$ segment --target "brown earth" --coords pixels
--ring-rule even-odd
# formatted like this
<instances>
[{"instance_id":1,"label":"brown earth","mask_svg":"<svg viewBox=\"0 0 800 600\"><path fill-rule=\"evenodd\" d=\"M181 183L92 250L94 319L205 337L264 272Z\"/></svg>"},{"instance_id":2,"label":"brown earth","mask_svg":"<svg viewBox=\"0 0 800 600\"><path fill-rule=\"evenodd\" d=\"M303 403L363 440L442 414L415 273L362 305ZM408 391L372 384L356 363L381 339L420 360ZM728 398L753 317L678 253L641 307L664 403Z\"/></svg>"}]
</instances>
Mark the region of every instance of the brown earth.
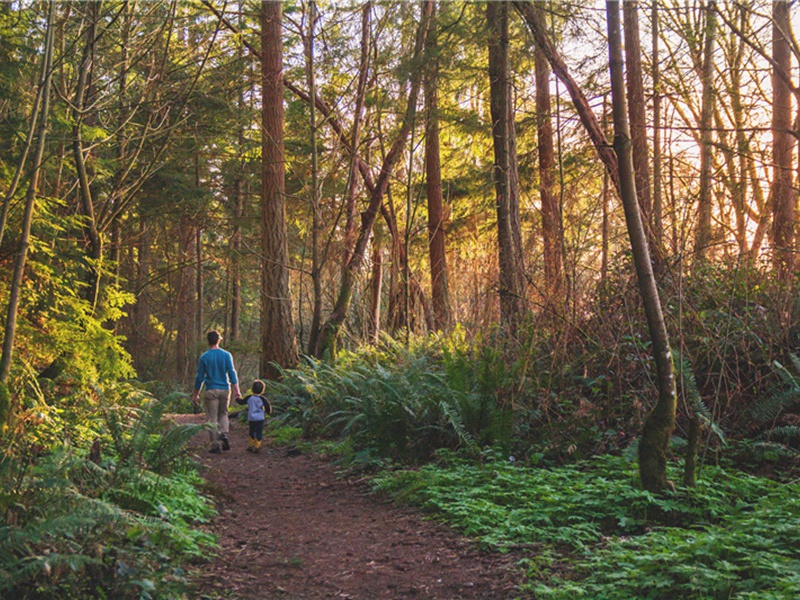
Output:
<instances>
[{"instance_id":1,"label":"brown earth","mask_svg":"<svg viewBox=\"0 0 800 600\"><path fill-rule=\"evenodd\" d=\"M309 599L330 598L374 600L400 598L441 599L502 599L514 597L519 577L515 556L481 552L471 542L444 526L425 519L418 511L397 506L373 494L364 483L338 477L336 467L318 455L289 453L286 448L265 446L258 456L245 451L247 432L242 424L231 422L231 450L218 456L206 453L206 433L196 439L196 455L204 466L203 474L215 496L219 513L210 528L220 541L219 553L193 575L201 594L207 598ZM197 416L181 417L182 422L200 422Z\"/></svg>"}]
</instances>

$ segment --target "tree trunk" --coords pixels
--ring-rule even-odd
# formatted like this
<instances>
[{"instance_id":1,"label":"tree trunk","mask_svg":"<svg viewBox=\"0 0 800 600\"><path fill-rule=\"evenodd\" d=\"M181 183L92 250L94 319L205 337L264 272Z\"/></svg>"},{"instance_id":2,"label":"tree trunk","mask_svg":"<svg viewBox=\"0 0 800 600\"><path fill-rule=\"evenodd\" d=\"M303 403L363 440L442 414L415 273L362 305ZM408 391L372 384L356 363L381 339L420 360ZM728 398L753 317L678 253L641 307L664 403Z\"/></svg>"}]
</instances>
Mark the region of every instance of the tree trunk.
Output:
<instances>
[{"instance_id":1,"label":"tree trunk","mask_svg":"<svg viewBox=\"0 0 800 600\"><path fill-rule=\"evenodd\" d=\"M773 94L772 128L773 140L772 148L773 156L773 182L772 186L773 214L772 242L773 248L773 265L779 277L786 282L792 277L794 264L793 250L794 242L794 226L796 206L796 195L793 186L793 151L794 141L792 133L791 110L791 91L789 86L778 74L781 70L785 73L791 73L791 51L789 38L790 16L790 3L784 0L773 0L772 52L775 63L772 76Z\"/></svg>"},{"instance_id":2,"label":"tree trunk","mask_svg":"<svg viewBox=\"0 0 800 600\"><path fill-rule=\"evenodd\" d=\"M426 43L426 55L428 68L425 74L425 107L426 115L425 154L429 249L432 304L435 328L441 331L448 331L451 326L451 319L446 248L445 219L441 176L438 101L439 63L438 57L439 53L436 10L436 2L431 0L425 2L433 4Z\"/></svg>"},{"instance_id":3,"label":"tree trunk","mask_svg":"<svg viewBox=\"0 0 800 600\"><path fill-rule=\"evenodd\" d=\"M353 252L343 271L341 284L334 307L324 326L315 355L322 356L327 352L333 357L336 351L336 344L340 329L347 317L349 312L356 275L363 262L370 235L384 196L388 187L391 173L405 146L416 112L416 106L420 85L422 70L418 68L412 72L407 104L401 128L383 163L380 174L371 194L369 205L361 215L361 225ZM423 14L417 31L412 61L416 63L422 51L431 7L423 4ZM312 96L311 101L316 101Z\"/></svg>"},{"instance_id":4,"label":"tree trunk","mask_svg":"<svg viewBox=\"0 0 800 600\"><path fill-rule=\"evenodd\" d=\"M638 0L628 0L623 3L623 8L625 47L625 69L628 99L629 119L637 193L644 226L648 233L652 228L652 200L650 184L649 153L647 133L642 66L641 62L642 54L639 31ZM656 251L655 245L651 242L650 247L651 253ZM648 241L652 242L652 236L648 236Z\"/></svg>"},{"instance_id":5,"label":"tree trunk","mask_svg":"<svg viewBox=\"0 0 800 600\"><path fill-rule=\"evenodd\" d=\"M262 73L262 156L261 241L262 260L261 297L261 375L270 379L277 379L280 373L272 363L284 368L294 366L298 360L296 340L291 310L291 300L289 291L288 248L285 208L284 122L282 68L282 3L265 0L261 4Z\"/></svg>"},{"instance_id":6,"label":"tree trunk","mask_svg":"<svg viewBox=\"0 0 800 600\"><path fill-rule=\"evenodd\" d=\"M381 300L383 281L383 256L377 241L373 239L372 262L370 289L370 323L369 338L372 343L377 343L380 333L381 311Z\"/></svg>"},{"instance_id":7,"label":"tree trunk","mask_svg":"<svg viewBox=\"0 0 800 600\"><path fill-rule=\"evenodd\" d=\"M85 218L84 231L88 244L89 272L87 280L87 288L83 296L95 309L99 298L100 281L102 270L103 245L101 236L97 226L97 218L95 214L93 192L91 188L85 158L82 134L87 97L94 60L96 36L97 2L90 2L91 12L90 21L85 34L85 42L76 85L73 114L73 154L77 177L81 211Z\"/></svg>"},{"instance_id":8,"label":"tree trunk","mask_svg":"<svg viewBox=\"0 0 800 600\"><path fill-rule=\"evenodd\" d=\"M536 114L539 170L539 186L541 207L544 271L546 284L545 303L559 312L557 307L562 306L565 289L563 278L563 234L562 211L559 200L555 193L555 176L556 172L551 111L550 78L550 68L546 57L538 46L534 52ZM536 5L535 10L541 11L540 5Z\"/></svg>"},{"instance_id":9,"label":"tree trunk","mask_svg":"<svg viewBox=\"0 0 800 600\"><path fill-rule=\"evenodd\" d=\"M316 346L322 322L322 262L320 254L320 234L322 229L320 196L318 178L319 163L318 156L316 106L312 101L309 105L312 154L311 163L312 253L312 267L311 272L313 291L313 306L309 340L308 353L312 355ZM312 0L309 3L309 32L305 40L307 84L311 98L316 96L316 89L314 55L314 43L315 27L317 16L316 3Z\"/></svg>"},{"instance_id":10,"label":"tree trunk","mask_svg":"<svg viewBox=\"0 0 800 600\"><path fill-rule=\"evenodd\" d=\"M2 352L0 356L0 426L8 423L11 413L10 400L7 385L11 367L20 297L28 251L30 246L30 237L36 198L45 150L47 129L50 110L50 92L52 76L55 1L49 7L46 26L45 47L42 62L41 78L42 104L39 123L36 134L37 139L29 185L26 196L18 251L14 263L14 269L9 289L9 297L6 315Z\"/></svg>"},{"instance_id":11,"label":"tree trunk","mask_svg":"<svg viewBox=\"0 0 800 600\"><path fill-rule=\"evenodd\" d=\"M360 49L360 61L358 83L356 98L356 106L353 118L353 124L350 142L350 156L347 186L346 220L343 246L344 250L342 264L346 265L351 257L357 237L357 164L359 160L357 152L361 130L362 116L365 99L369 60L369 48L371 13L372 5L371 1L367 1L362 8L362 19ZM330 114L323 114L326 119L330 118ZM316 95L310 95L310 98L316 99Z\"/></svg>"},{"instance_id":12,"label":"tree trunk","mask_svg":"<svg viewBox=\"0 0 800 600\"><path fill-rule=\"evenodd\" d=\"M536 43L547 59L553 72L566 87L581 121L599 157L607 169L616 189L619 191L619 182L617 158L603 131L602 127L593 112L588 100L571 75L566 65L547 35L547 29L541 15L536 11L532 0L515 0L513 4L525 21Z\"/></svg>"},{"instance_id":13,"label":"tree trunk","mask_svg":"<svg viewBox=\"0 0 800 600\"><path fill-rule=\"evenodd\" d=\"M508 4L500 2L488 2L486 6L489 35L489 65L492 129L494 148L494 166L492 171L496 194L497 227L499 262L499 284L501 319L502 326L509 332L517 329L525 314L525 287L519 227L518 189L513 112L511 100L511 81L508 63Z\"/></svg>"},{"instance_id":14,"label":"tree trunk","mask_svg":"<svg viewBox=\"0 0 800 600\"><path fill-rule=\"evenodd\" d=\"M653 236L659 248L663 248L663 237L664 233L663 218L662 167L661 134L661 82L659 56L659 30L658 3L653 1L651 11L652 57L653 106Z\"/></svg>"},{"instance_id":15,"label":"tree trunk","mask_svg":"<svg viewBox=\"0 0 800 600\"><path fill-rule=\"evenodd\" d=\"M713 55L716 31L716 0L709 0L706 8L705 39L702 78L702 103L700 129L701 138L700 157L700 187L698 201L698 220L696 236L695 258L700 264L707 259L708 249L712 240L711 218L712 214L711 174L712 132L711 126L714 107L713 72Z\"/></svg>"},{"instance_id":16,"label":"tree trunk","mask_svg":"<svg viewBox=\"0 0 800 600\"><path fill-rule=\"evenodd\" d=\"M632 147L628 122L622 56L619 5L619 0L611 0L606 3L608 19L609 58L612 92L612 107L615 130L614 145L618 160L622 200L640 292L647 320L656 365L658 396L657 403L645 422L639 446L639 470L643 488L657 493L667 488L666 453L675 422L675 415L677 403L675 383L669 340L654 276L638 202L632 156Z\"/></svg>"}]
</instances>

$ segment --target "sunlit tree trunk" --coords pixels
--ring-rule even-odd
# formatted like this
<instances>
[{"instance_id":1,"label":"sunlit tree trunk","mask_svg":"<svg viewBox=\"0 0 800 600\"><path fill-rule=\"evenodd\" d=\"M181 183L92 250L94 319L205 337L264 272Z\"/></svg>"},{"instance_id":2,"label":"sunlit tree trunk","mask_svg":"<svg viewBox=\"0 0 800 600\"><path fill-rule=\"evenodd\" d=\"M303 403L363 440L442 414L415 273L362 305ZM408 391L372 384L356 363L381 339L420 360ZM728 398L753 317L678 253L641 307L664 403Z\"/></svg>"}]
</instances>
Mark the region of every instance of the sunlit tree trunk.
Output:
<instances>
[{"instance_id":1,"label":"sunlit tree trunk","mask_svg":"<svg viewBox=\"0 0 800 600\"><path fill-rule=\"evenodd\" d=\"M555 192L555 183L556 167L554 155L553 129L551 114L550 73L549 63L541 49L537 47L534 52L536 114L539 170L539 189L541 204L544 270L546 284L546 301L549 306L556 307L562 302L565 289L563 278L563 237L562 208ZM537 4L536 11L542 11Z\"/></svg>"},{"instance_id":2,"label":"sunlit tree trunk","mask_svg":"<svg viewBox=\"0 0 800 600\"><path fill-rule=\"evenodd\" d=\"M400 130L383 163L380 174L374 185L369 204L361 216L361 225L353 252L343 271L341 284L333 310L326 320L315 355L322 356L328 353L335 355L338 336L341 328L347 318L350 308L356 275L363 262L370 235L384 196L388 187L391 173L402 153L411 130L416 112L416 105L421 82L421 68L412 72L407 104ZM417 60L423 49L430 9L430 5L423 5L423 12L416 36L413 57Z\"/></svg>"},{"instance_id":3,"label":"sunlit tree trunk","mask_svg":"<svg viewBox=\"0 0 800 600\"><path fill-rule=\"evenodd\" d=\"M508 4L501 2L488 2L486 6L489 35L489 65L492 129L494 148L493 178L496 192L497 230L499 261L499 283L501 322L507 330L512 331L521 323L525 309L525 287L519 227L518 189L513 112L511 92L511 78L508 62Z\"/></svg>"},{"instance_id":4,"label":"sunlit tree trunk","mask_svg":"<svg viewBox=\"0 0 800 600\"><path fill-rule=\"evenodd\" d=\"M619 1L611 0L606 3L608 20L609 54L612 94L612 108L614 124L614 148L617 154L621 189L621 195L637 278L648 325L656 366L658 399L654 408L646 420L639 445L639 471L643 487L649 491L658 492L668 488L666 454L671 435L674 429L677 400L670 345L648 249L646 235L639 208L632 156L632 146L627 118L627 105L624 80L619 8Z\"/></svg>"},{"instance_id":5,"label":"sunlit tree trunk","mask_svg":"<svg viewBox=\"0 0 800 600\"><path fill-rule=\"evenodd\" d=\"M262 262L261 271L261 375L274 380L280 375L273 362L282 367L293 367L298 359L297 346L291 310L291 299L289 293L288 247L285 208L284 114L283 104L282 59L282 3L265 0L261 4L262 76L262 162L261 239Z\"/></svg>"},{"instance_id":6,"label":"sunlit tree trunk","mask_svg":"<svg viewBox=\"0 0 800 600\"><path fill-rule=\"evenodd\" d=\"M714 109L713 68L713 56L716 32L716 0L709 0L705 8L705 30L702 78L702 101L700 131L701 138L700 153L700 186L698 200L698 219L696 232L695 257L698 262L702 262L706 260L712 237L711 221L712 213L711 174L713 142L711 125Z\"/></svg>"},{"instance_id":7,"label":"sunlit tree trunk","mask_svg":"<svg viewBox=\"0 0 800 600\"><path fill-rule=\"evenodd\" d=\"M658 2L652 2L651 15L652 65L653 99L653 180L652 184L653 190L653 237L660 248L664 248L664 241L662 177L662 164L661 131L662 124L661 109L661 81L659 47L659 27Z\"/></svg>"},{"instance_id":8,"label":"sunlit tree trunk","mask_svg":"<svg viewBox=\"0 0 800 600\"><path fill-rule=\"evenodd\" d=\"M81 211L84 217L84 232L88 242L89 273L86 292L84 296L94 308L98 302L102 269L103 249L103 240L97 225L94 203L94 196L86 163L86 157L83 142L83 127L85 119L87 98L89 94L90 80L95 59L96 27L98 3L93 1L87 4L90 12L89 21L85 34L85 41L77 78L73 109L73 156L76 170Z\"/></svg>"},{"instance_id":9,"label":"sunlit tree trunk","mask_svg":"<svg viewBox=\"0 0 800 600\"><path fill-rule=\"evenodd\" d=\"M373 239L372 262L370 285L370 311L369 338L372 343L376 343L380 334L381 314L381 300L383 281L383 255L377 240Z\"/></svg>"},{"instance_id":10,"label":"sunlit tree trunk","mask_svg":"<svg viewBox=\"0 0 800 600\"><path fill-rule=\"evenodd\" d=\"M648 237L648 243L651 255L655 259L660 255L659 248L653 234L653 215L646 116L642 64L642 51L639 30L638 0L627 0L623 2L625 69L628 99L628 107L637 195L642 213L642 218Z\"/></svg>"},{"instance_id":11,"label":"sunlit tree trunk","mask_svg":"<svg viewBox=\"0 0 800 600\"><path fill-rule=\"evenodd\" d=\"M346 217L344 239L344 253L342 264L346 265L351 258L358 232L357 215L357 165L359 161L357 150L361 133L362 117L366 92L369 62L370 25L371 21L372 4L369 0L362 8L362 15L359 71L355 110L353 117L352 133L350 139L350 155L347 186L347 194ZM323 114L326 119L330 118L330 114Z\"/></svg>"},{"instance_id":12,"label":"sunlit tree trunk","mask_svg":"<svg viewBox=\"0 0 800 600\"><path fill-rule=\"evenodd\" d=\"M791 51L789 38L790 12L790 3L784 0L773 0L772 56L774 61L772 78L773 94L772 126L773 142L772 146L773 158L772 210L773 214L772 238L774 267L779 277L785 280L792 276L794 263L793 253L796 204L796 193L793 187L793 148L791 94L790 87L778 72L791 73Z\"/></svg>"},{"instance_id":13,"label":"sunlit tree trunk","mask_svg":"<svg viewBox=\"0 0 800 600\"><path fill-rule=\"evenodd\" d=\"M12 279L9 286L9 298L6 314L2 352L0 356L0 426L6 424L10 416L9 392L6 386L10 372L15 338L20 297L24 276L25 266L30 245L31 229L45 151L47 128L50 110L50 93L52 77L55 1L49 7L46 25L45 45L42 63L40 84L42 103L36 135L37 140L34 154L30 179L26 195L18 250L15 258Z\"/></svg>"},{"instance_id":14,"label":"sunlit tree trunk","mask_svg":"<svg viewBox=\"0 0 800 600\"><path fill-rule=\"evenodd\" d=\"M437 30L436 5L433 0L425 0L433 5L426 44L426 56L428 67L425 76L425 100L426 122L425 147L426 185L428 213L428 227L431 280L431 292L435 329L446 331L451 327L451 320L446 249L445 218L442 187L439 138L438 94L439 64L438 55L439 51Z\"/></svg>"},{"instance_id":15,"label":"sunlit tree trunk","mask_svg":"<svg viewBox=\"0 0 800 600\"><path fill-rule=\"evenodd\" d=\"M320 196L318 179L319 163L317 140L317 116L315 102L309 102L311 145L311 193L312 227L311 233L312 241L312 265L311 274L313 290L313 300L312 319L307 353L312 354L317 345L322 321L322 264L320 248L320 234L322 229ZM316 3L312 0L308 4L309 14L309 31L304 40L306 59L306 75L309 94L312 98L316 97L316 86L314 57L315 31L317 16Z\"/></svg>"}]
</instances>

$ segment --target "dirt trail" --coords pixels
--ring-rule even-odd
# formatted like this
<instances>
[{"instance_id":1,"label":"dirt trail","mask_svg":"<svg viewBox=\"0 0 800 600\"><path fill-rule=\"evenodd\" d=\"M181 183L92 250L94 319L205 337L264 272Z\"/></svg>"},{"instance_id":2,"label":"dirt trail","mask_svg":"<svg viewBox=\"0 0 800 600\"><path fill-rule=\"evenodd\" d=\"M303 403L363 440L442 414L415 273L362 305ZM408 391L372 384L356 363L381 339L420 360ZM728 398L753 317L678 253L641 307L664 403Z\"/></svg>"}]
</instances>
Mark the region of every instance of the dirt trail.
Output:
<instances>
[{"instance_id":1,"label":"dirt trail","mask_svg":"<svg viewBox=\"0 0 800 600\"><path fill-rule=\"evenodd\" d=\"M245 451L247 431L240 423L231 422L231 451L212 456L205 451L206 434L196 439L198 459L205 465L204 474L217 496L219 516L210 527L220 540L219 556L201 567L196 579L204 596L214 598L308 599L331 598L370 600L401 598L448 599L514 598L517 579L513 556L479 553L473 544L443 526L424 520L418 512L393 505L368 493L366 486L337 478L335 466L314 455L289 456L285 448L265 447L258 456ZM184 416L181 422L199 422L198 416Z\"/></svg>"}]
</instances>

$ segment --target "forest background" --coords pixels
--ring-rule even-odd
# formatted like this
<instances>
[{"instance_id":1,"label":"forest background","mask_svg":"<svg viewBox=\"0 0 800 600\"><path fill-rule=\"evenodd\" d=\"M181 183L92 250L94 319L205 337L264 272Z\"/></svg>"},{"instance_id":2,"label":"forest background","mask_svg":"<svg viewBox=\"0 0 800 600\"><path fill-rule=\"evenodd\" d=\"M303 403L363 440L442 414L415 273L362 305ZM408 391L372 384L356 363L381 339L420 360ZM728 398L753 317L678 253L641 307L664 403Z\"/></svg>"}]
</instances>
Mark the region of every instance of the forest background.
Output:
<instances>
[{"instance_id":1,"label":"forest background","mask_svg":"<svg viewBox=\"0 0 800 600\"><path fill-rule=\"evenodd\" d=\"M157 470L173 456L147 438L165 410L189 410L175 390L188 390L207 330L220 329L245 381L267 376L286 419L306 435L346 439L362 462L426 462L444 447L478 453L490 447L536 464L560 465L603 454L635 453L649 414L664 416L655 459L659 477L640 481L653 492L667 489L666 457L686 456L683 483L694 486L698 465L730 460L782 479L795 473L800 382L796 210L800 171L796 20L791 2L622 3L626 109L609 71L609 8L598 3L540 2L345 3L137 2L129 1L0 3L0 302L4 332L0 374L0 408L9 490L2 501L7 525L24 519L16 507L32 470L96 439L113 440L115 461ZM77 490L122 509L158 514L161 504L142 508L135 492L91 493L72 480ZM664 333L661 350L641 282L649 267ZM628 122L635 189L625 184L621 117ZM641 222L645 256L630 242L636 218ZM194 430L171 434L176 445ZM637 200L623 209L626 188Z\"/></svg>"}]
</instances>

